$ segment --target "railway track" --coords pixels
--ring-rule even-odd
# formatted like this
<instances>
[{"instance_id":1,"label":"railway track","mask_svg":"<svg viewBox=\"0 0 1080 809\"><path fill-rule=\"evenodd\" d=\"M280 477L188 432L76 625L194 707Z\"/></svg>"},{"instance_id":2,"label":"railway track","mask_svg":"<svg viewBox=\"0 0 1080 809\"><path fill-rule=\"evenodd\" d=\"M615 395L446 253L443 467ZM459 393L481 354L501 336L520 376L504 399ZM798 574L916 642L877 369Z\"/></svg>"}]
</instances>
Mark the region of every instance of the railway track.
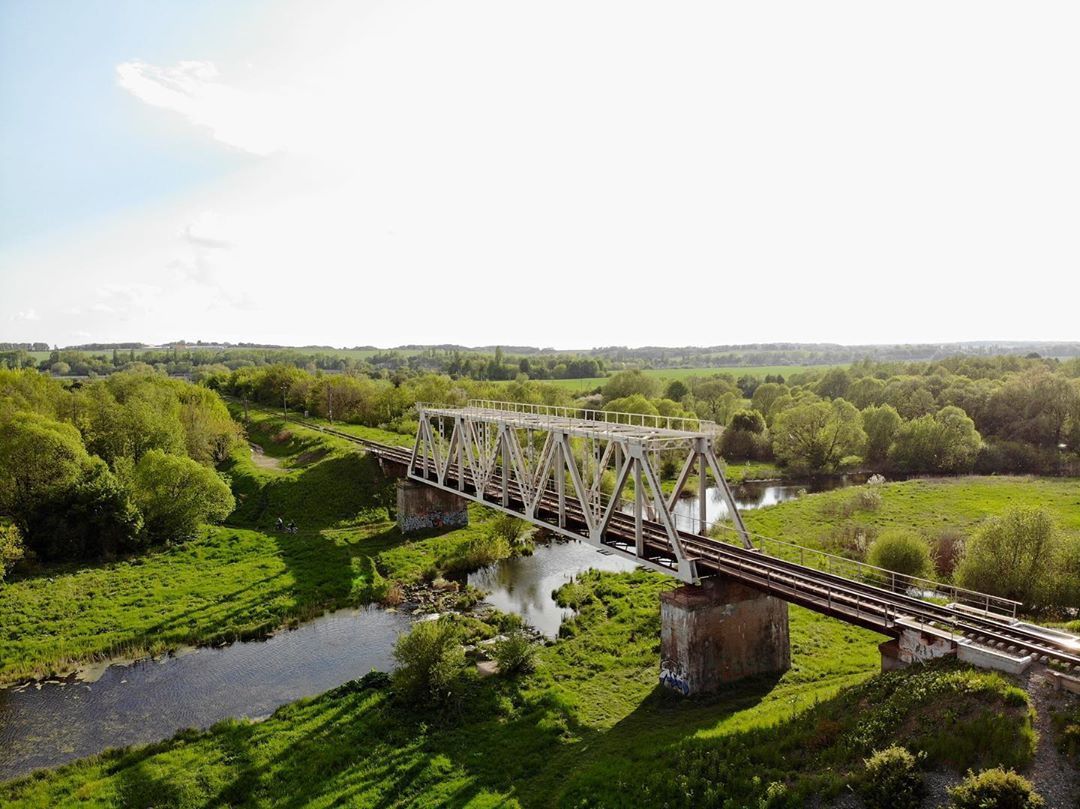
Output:
<instances>
[{"instance_id":1,"label":"railway track","mask_svg":"<svg viewBox=\"0 0 1080 809\"><path fill-rule=\"evenodd\" d=\"M1052 663L1072 673L1080 673L1080 642L1068 635L1022 623L1011 618L951 605L944 605L778 557L686 531L678 531L685 552L695 559L702 575L723 575L804 607L889 636L899 636L905 622L914 621L982 646L1021 655L1034 655L1042 663ZM378 457L407 468L411 462L412 450L366 439L303 418L292 417L297 424L357 444ZM633 515L615 512L602 545L622 555L637 559ZM674 568L674 556L662 524L643 520L646 561L662 568ZM448 489L475 498L496 509L501 509L502 480L494 475L481 497L469 470L464 471L464 490L458 490L456 463L447 474ZM566 492L564 517L565 531L587 541L588 533L582 505ZM536 514L555 529L558 525L559 507L556 493L548 487L540 499ZM511 480L509 514L523 515L526 500L516 483Z\"/></svg>"}]
</instances>

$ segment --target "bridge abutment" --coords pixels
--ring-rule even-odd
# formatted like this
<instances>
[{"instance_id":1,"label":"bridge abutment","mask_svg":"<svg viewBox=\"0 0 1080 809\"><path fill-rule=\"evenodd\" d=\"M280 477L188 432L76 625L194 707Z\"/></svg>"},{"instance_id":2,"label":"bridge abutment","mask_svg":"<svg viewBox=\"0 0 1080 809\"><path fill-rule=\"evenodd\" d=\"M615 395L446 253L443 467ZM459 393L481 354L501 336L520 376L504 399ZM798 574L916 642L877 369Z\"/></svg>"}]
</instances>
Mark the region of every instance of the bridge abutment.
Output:
<instances>
[{"instance_id":1,"label":"bridge abutment","mask_svg":"<svg viewBox=\"0 0 1080 809\"><path fill-rule=\"evenodd\" d=\"M408 478L398 480L396 486L397 523L403 534L439 528L460 528L468 525L467 500L449 492L419 482Z\"/></svg>"},{"instance_id":2,"label":"bridge abutment","mask_svg":"<svg viewBox=\"0 0 1080 809\"><path fill-rule=\"evenodd\" d=\"M788 607L786 602L729 579L717 578L698 586L688 585L661 594L661 683L686 695L713 693L729 683L754 675L780 673L790 668L790 649Z\"/></svg>"}]
</instances>

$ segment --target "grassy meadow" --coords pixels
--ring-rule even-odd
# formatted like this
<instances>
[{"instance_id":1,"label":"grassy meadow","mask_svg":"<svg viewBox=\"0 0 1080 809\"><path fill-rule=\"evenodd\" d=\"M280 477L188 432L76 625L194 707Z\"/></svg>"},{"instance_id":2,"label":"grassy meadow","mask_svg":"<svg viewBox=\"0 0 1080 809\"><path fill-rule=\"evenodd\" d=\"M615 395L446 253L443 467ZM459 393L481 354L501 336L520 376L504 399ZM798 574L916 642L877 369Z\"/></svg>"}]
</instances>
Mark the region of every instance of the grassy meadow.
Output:
<instances>
[{"instance_id":1,"label":"grassy meadow","mask_svg":"<svg viewBox=\"0 0 1080 809\"><path fill-rule=\"evenodd\" d=\"M671 583L657 574L641 571L628 574L589 574L568 588L580 611L560 640L540 650L538 671L522 679L478 679L470 667L460 671L455 701L442 710L409 708L397 702L388 686L367 687L362 680L284 707L264 722L226 721L204 733L182 732L169 741L83 760L48 773L0 785L0 803L8 807L65 806L375 806L398 807L667 806L756 805L768 789L776 806L798 806L812 795L836 796L857 779L863 757L894 740L926 754L928 766L955 770L999 764L1026 768L1037 744L1027 695L998 675L944 664L877 676L876 635L793 607L792 613L793 668L780 678L751 679L718 698L685 700L656 685L658 594ZM490 634L494 628L472 626L472 634Z\"/></svg>"},{"instance_id":2,"label":"grassy meadow","mask_svg":"<svg viewBox=\"0 0 1080 809\"><path fill-rule=\"evenodd\" d=\"M238 506L225 526L205 527L189 542L127 559L91 565L53 566L0 587L0 683L69 671L77 662L115 655L144 656L190 644L210 644L261 635L332 609L371 602L382 579L408 583L443 568L457 567L470 541L484 530L485 513L478 508L471 516L472 525L462 530L405 541L387 514L393 497L391 481L383 479L375 461L355 451L355 445L257 414L249 434L265 451L261 466L246 446L227 464ZM278 516L297 521L298 534L285 534L271 530Z\"/></svg>"}]
</instances>

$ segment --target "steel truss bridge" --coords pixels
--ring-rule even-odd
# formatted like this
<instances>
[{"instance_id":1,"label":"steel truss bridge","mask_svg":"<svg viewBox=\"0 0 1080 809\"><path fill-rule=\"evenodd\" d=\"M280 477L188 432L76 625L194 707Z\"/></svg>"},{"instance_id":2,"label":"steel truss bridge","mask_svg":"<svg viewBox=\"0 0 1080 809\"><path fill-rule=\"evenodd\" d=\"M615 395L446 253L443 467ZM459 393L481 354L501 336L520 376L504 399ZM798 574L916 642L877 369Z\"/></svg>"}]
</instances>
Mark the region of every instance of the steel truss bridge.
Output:
<instances>
[{"instance_id":1,"label":"steel truss bridge","mask_svg":"<svg viewBox=\"0 0 1080 809\"><path fill-rule=\"evenodd\" d=\"M1080 644L1073 635L1016 621L1017 602L921 579L906 577L851 560L749 533L742 521L714 450L720 429L706 421L487 401L471 401L462 409L417 404L419 426L413 448L387 446L299 418L298 423L360 445L381 460L406 468L408 478L526 520L562 536L583 541L690 583L721 575L803 607L894 638L913 621L985 647L1035 657L1072 673L1080 673ZM699 512L689 531L677 526L675 503L695 475ZM705 493L710 475L727 507L728 523L706 524ZM659 474L660 464L681 468L675 486L665 494Z\"/></svg>"}]
</instances>

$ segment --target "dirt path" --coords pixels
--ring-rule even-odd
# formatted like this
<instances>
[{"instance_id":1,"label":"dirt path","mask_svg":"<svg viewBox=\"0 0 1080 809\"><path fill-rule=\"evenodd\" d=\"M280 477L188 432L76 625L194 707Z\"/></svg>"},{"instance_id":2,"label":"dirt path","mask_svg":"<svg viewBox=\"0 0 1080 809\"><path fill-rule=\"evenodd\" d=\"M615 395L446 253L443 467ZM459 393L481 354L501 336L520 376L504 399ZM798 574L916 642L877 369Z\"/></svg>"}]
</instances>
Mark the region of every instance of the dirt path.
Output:
<instances>
[{"instance_id":1,"label":"dirt path","mask_svg":"<svg viewBox=\"0 0 1080 809\"><path fill-rule=\"evenodd\" d=\"M1031 698L1037 715L1034 725L1039 737L1036 754L1028 775L1050 809L1069 809L1080 802L1080 772L1058 749L1051 713L1066 706L1066 702L1075 698L1055 688L1044 668L1040 666L1032 668L1026 678L1025 686Z\"/></svg>"},{"instance_id":2,"label":"dirt path","mask_svg":"<svg viewBox=\"0 0 1080 809\"><path fill-rule=\"evenodd\" d=\"M262 447L254 443L249 443L253 462L258 467L263 469L280 470L283 468L281 461L276 458L266 456Z\"/></svg>"}]
</instances>

